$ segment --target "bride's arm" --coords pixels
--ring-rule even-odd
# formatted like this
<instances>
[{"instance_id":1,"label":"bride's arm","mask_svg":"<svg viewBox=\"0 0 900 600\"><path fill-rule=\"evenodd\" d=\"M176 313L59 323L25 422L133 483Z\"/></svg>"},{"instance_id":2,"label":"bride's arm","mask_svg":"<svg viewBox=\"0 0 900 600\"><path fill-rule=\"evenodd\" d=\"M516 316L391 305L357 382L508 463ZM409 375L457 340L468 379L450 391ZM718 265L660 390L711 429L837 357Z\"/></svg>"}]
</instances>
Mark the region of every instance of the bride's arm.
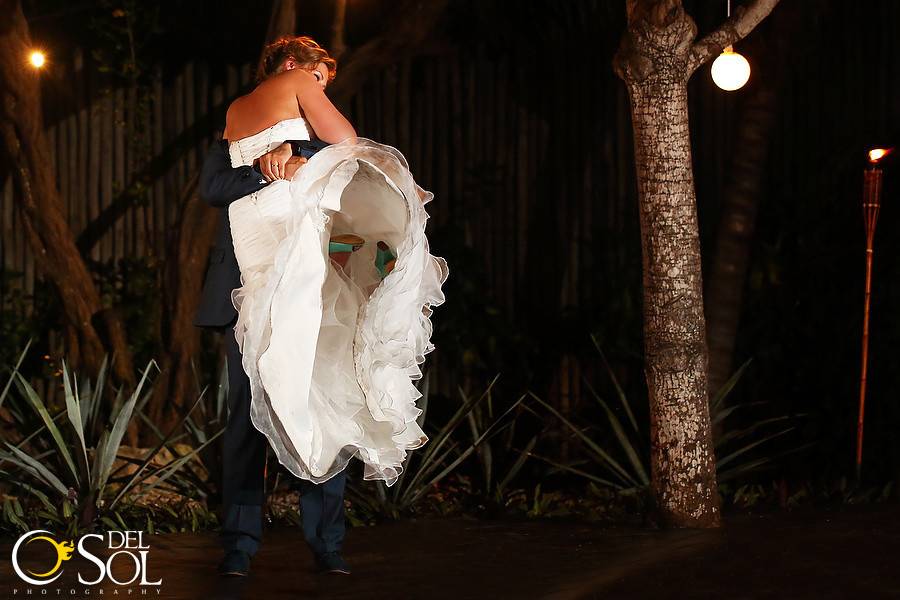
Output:
<instances>
[{"instance_id":1,"label":"bride's arm","mask_svg":"<svg viewBox=\"0 0 900 600\"><path fill-rule=\"evenodd\" d=\"M316 80L313 74L303 69L295 69L289 72L295 74L294 79L295 92L297 100L307 120L313 129L317 138L328 143L337 143L347 139L356 137L355 129L326 96L323 88Z\"/></svg>"}]
</instances>

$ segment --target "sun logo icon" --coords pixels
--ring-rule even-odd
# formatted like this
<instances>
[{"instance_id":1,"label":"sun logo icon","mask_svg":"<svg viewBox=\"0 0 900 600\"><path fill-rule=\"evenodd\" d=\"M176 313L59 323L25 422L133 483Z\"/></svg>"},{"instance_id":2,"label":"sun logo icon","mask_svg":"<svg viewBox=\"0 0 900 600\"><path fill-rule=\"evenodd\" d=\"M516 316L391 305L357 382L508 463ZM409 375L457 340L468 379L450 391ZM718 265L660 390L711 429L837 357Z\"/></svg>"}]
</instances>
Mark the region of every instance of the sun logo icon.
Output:
<instances>
[{"instance_id":1,"label":"sun logo icon","mask_svg":"<svg viewBox=\"0 0 900 600\"><path fill-rule=\"evenodd\" d=\"M23 580L33 584L43 584L48 583L58 578L61 573L61 569L62 563L71 559L75 546L72 540L60 542L57 541L47 535L37 535L32 537L32 534L50 534L51 532L44 530L35 530L19 538L13 549L13 565L16 572ZM17 557L18 549L24 541L26 545L38 540L48 542L54 549L56 553L55 564L47 571L42 573L38 573L29 569L28 573L35 577L41 579L34 579L25 575L20 568L18 564ZM56 576L46 580L58 571L60 571Z\"/></svg>"},{"instance_id":2,"label":"sun logo icon","mask_svg":"<svg viewBox=\"0 0 900 600\"><path fill-rule=\"evenodd\" d=\"M44 540L53 545L57 553L56 562L50 570L44 573L36 573L29 570L29 572L36 577L47 577L51 575L59 569L63 561L69 560L74 549L74 544L72 540L59 543L47 536L38 536L28 540L27 545L34 541L40 540Z\"/></svg>"}]
</instances>

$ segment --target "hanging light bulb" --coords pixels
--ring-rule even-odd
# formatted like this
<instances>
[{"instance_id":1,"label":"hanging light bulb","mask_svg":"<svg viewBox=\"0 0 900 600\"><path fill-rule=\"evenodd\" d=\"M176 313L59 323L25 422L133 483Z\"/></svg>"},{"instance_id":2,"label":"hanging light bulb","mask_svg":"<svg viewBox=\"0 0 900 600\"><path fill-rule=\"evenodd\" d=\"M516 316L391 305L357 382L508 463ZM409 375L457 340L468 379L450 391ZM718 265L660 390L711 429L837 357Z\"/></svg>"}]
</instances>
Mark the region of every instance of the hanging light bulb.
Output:
<instances>
[{"instance_id":1,"label":"hanging light bulb","mask_svg":"<svg viewBox=\"0 0 900 600\"><path fill-rule=\"evenodd\" d=\"M711 69L711 73L713 80L717 86L726 91L734 91L744 86L749 79L750 73L750 66L747 60L740 54L734 52L732 46L727 46L722 53L713 63Z\"/></svg>"},{"instance_id":2,"label":"hanging light bulb","mask_svg":"<svg viewBox=\"0 0 900 600\"><path fill-rule=\"evenodd\" d=\"M726 91L734 91L744 86L749 79L750 73L750 66L748 62L741 54L735 52L730 44L724 49L722 53L712 64L711 73L713 80L717 86ZM731 1L727 0L727 15L730 19Z\"/></svg>"}]
</instances>

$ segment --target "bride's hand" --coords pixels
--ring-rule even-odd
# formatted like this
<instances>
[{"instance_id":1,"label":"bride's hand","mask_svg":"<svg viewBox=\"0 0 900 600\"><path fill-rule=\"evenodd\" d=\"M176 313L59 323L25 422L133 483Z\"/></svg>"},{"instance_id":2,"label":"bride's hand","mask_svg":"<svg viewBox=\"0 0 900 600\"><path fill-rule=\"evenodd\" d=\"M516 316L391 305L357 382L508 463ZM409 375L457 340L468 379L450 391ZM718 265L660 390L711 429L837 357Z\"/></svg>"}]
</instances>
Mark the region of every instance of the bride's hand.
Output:
<instances>
[{"instance_id":1,"label":"bride's hand","mask_svg":"<svg viewBox=\"0 0 900 600\"><path fill-rule=\"evenodd\" d=\"M293 160L291 144L283 143L269 152L263 155L258 159L261 172L269 183L277 179L290 179L290 176L285 176L285 172L288 164ZM295 173L296 168L292 169Z\"/></svg>"},{"instance_id":2,"label":"bride's hand","mask_svg":"<svg viewBox=\"0 0 900 600\"><path fill-rule=\"evenodd\" d=\"M284 166L284 172L282 178L286 180L291 180L295 174L307 161L306 157L292 156Z\"/></svg>"}]
</instances>

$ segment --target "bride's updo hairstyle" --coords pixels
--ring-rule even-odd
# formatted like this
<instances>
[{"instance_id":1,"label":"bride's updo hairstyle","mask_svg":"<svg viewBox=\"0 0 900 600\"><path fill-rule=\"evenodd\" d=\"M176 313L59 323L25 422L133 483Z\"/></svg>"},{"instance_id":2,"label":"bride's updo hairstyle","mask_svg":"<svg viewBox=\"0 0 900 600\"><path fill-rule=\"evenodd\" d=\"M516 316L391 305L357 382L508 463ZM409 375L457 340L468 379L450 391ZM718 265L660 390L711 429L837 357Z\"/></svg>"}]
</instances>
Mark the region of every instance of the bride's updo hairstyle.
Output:
<instances>
[{"instance_id":1,"label":"bride's updo hairstyle","mask_svg":"<svg viewBox=\"0 0 900 600\"><path fill-rule=\"evenodd\" d=\"M337 62L329 56L328 52L309 36L283 36L265 47L256 74L258 83L284 70L283 65L287 59L292 58L302 67L314 67L321 62L325 63L329 73L328 81L334 80Z\"/></svg>"}]
</instances>

